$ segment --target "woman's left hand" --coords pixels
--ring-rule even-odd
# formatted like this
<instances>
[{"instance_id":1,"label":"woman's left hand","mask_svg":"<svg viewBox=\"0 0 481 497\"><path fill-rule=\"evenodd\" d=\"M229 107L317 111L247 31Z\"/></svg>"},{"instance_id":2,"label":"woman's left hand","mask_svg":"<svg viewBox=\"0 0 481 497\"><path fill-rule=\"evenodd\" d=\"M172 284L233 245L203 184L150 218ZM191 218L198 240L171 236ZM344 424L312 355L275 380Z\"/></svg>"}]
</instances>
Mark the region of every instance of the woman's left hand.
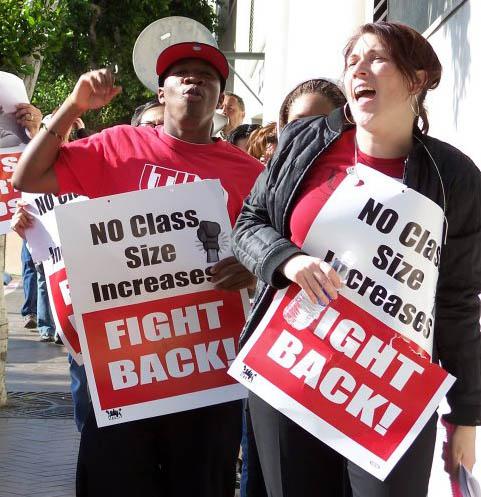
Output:
<instances>
[{"instance_id":1,"label":"woman's left hand","mask_svg":"<svg viewBox=\"0 0 481 497\"><path fill-rule=\"evenodd\" d=\"M449 473L451 477L456 479L459 466L462 463L471 473L475 462L475 450L476 426L463 426L457 425L454 429L452 436L448 438L448 441L443 450L443 459L445 463L444 470Z\"/></svg>"}]
</instances>

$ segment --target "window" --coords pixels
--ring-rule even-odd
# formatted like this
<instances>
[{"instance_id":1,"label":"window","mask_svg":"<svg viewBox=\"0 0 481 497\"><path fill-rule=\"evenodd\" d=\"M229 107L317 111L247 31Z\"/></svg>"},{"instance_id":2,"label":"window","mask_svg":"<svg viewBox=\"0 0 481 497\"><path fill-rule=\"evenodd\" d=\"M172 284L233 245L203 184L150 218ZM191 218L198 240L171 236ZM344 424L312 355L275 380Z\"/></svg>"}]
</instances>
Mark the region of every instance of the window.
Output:
<instances>
[{"instance_id":1,"label":"window","mask_svg":"<svg viewBox=\"0 0 481 497\"><path fill-rule=\"evenodd\" d=\"M374 22L381 21L386 21L388 16L388 0L375 0L374 3L373 16L373 20Z\"/></svg>"},{"instance_id":2,"label":"window","mask_svg":"<svg viewBox=\"0 0 481 497\"><path fill-rule=\"evenodd\" d=\"M425 33L437 20L445 18L450 15L452 11L461 5L466 0L389 0L389 10L387 18L389 21L400 22L409 25L421 33Z\"/></svg>"}]
</instances>

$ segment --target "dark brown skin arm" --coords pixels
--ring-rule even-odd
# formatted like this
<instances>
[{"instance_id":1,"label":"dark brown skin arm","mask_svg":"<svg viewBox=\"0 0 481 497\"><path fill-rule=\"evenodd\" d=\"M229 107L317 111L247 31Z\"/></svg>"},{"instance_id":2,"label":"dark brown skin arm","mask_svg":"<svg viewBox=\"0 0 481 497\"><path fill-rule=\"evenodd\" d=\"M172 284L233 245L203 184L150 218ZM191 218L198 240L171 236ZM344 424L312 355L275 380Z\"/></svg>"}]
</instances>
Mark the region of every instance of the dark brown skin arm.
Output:
<instances>
[{"instance_id":1,"label":"dark brown skin arm","mask_svg":"<svg viewBox=\"0 0 481 497\"><path fill-rule=\"evenodd\" d=\"M48 193L58 193L59 187L53 167L57 159L62 139L68 132L75 121L87 110L100 108L106 105L121 91L121 87L116 87L111 73L105 69L88 72L80 77L73 91L52 118L46 127L54 133L50 133L44 128L39 131L24 151L13 175L13 184L16 189L27 192Z\"/></svg>"}]
</instances>

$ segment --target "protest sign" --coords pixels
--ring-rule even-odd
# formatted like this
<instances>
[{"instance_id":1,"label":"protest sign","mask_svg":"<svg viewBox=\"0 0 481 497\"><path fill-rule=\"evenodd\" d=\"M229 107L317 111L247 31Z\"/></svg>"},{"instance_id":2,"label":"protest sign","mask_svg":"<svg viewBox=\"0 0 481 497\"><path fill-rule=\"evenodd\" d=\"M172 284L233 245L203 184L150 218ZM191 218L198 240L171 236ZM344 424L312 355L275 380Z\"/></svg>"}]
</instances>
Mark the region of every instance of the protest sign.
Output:
<instances>
[{"instance_id":1,"label":"protest sign","mask_svg":"<svg viewBox=\"0 0 481 497\"><path fill-rule=\"evenodd\" d=\"M295 284L278 293L263 319L231 367L229 373L270 404L346 457L381 480L385 478L431 416L455 379L430 361L434 320L434 300L442 240L443 212L435 203L401 184L361 164L341 182L318 214L302 247L304 251L332 263L342 260L345 252L355 256L339 297L304 326L284 317L284 311L300 290Z\"/></svg>"},{"instance_id":2,"label":"protest sign","mask_svg":"<svg viewBox=\"0 0 481 497\"><path fill-rule=\"evenodd\" d=\"M10 229L10 221L15 211L17 202L20 197L20 192L14 189L12 183L12 178L13 172L22 152L24 145L10 148L0 148L0 163L1 167L0 172L0 235L7 233Z\"/></svg>"},{"instance_id":3,"label":"protest sign","mask_svg":"<svg viewBox=\"0 0 481 497\"><path fill-rule=\"evenodd\" d=\"M77 363L82 366L83 362L79 339L76 329L75 320L68 281L61 250L61 247L52 247L52 257L42 262L46 280L49 299L52 316L54 320L56 331L60 336L64 345Z\"/></svg>"},{"instance_id":4,"label":"protest sign","mask_svg":"<svg viewBox=\"0 0 481 497\"><path fill-rule=\"evenodd\" d=\"M17 76L8 72L0 71L0 107L2 108L2 112L6 114L13 114L16 110L16 104L29 102L29 100L23 80Z\"/></svg>"},{"instance_id":5,"label":"protest sign","mask_svg":"<svg viewBox=\"0 0 481 497\"><path fill-rule=\"evenodd\" d=\"M54 256L54 250L60 247L60 242L54 209L58 205L86 200L88 198L71 193L58 196L52 194L24 193L22 195L22 200L28 203L26 210L33 216L34 220L32 227L26 230L26 238L28 247L34 262L39 262L44 261Z\"/></svg>"},{"instance_id":6,"label":"protest sign","mask_svg":"<svg viewBox=\"0 0 481 497\"><path fill-rule=\"evenodd\" d=\"M6 234L10 229L10 221L15 211L17 201L21 195L13 188L12 181L13 172L28 139L24 129L18 123L15 115L17 103L28 103L28 98L23 81L15 75L6 72L0 71L0 163L1 167L0 172L0 234Z\"/></svg>"},{"instance_id":7,"label":"protest sign","mask_svg":"<svg viewBox=\"0 0 481 497\"><path fill-rule=\"evenodd\" d=\"M229 235L231 228L220 182L215 179L105 197L56 208L57 218L79 336L97 422L101 426L196 408L246 397L245 389L225 373L235 357L237 340L248 309L247 293L216 290L211 282L211 268L218 261L231 255Z\"/></svg>"},{"instance_id":8,"label":"protest sign","mask_svg":"<svg viewBox=\"0 0 481 497\"><path fill-rule=\"evenodd\" d=\"M54 209L55 206L86 200L87 198L72 193L59 196L51 194L34 194L22 192L22 200L27 203L25 208L34 218L32 226L25 231L28 248L35 263L43 262L44 271L47 285L50 307L55 326L66 348L78 364L82 364L82 359L80 345L75 326L73 310L62 252Z\"/></svg>"}]
</instances>

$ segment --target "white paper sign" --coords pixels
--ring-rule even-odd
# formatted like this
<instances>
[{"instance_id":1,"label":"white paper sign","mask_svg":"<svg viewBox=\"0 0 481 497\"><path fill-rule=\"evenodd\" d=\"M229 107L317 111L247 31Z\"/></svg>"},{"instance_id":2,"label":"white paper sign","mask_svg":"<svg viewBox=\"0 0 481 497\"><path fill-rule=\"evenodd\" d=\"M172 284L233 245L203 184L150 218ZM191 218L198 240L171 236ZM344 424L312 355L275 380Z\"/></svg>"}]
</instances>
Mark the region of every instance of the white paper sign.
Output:
<instances>
[{"instance_id":1,"label":"white paper sign","mask_svg":"<svg viewBox=\"0 0 481 497\"><path fill-rule=\"evenodd\" d=\"M431 200L397 181L369 167L358 163L354 174L349 174L336 189L317 216L302 247L307 253L324 258L331 252L340 258L346 251L354 256L353 267L343 292L344 296L396 331L415 343L431 357L432 353L434 320L434 303L442 245L443 224L444 218L442 209Z\"/></svg>"},{"instance_id":2,"label":"white paper sign","mask_svg":"<svg viewBox=\"0 0 481 497\"><path fill-rule=\"evenodd\" d=\"M23 80L13 74L2 71L0 71L0 105L5 113L12 113L16 111L15 105L21 103L29 103L29 100Z\"/></svg>"},{"instance_id":3,"label":"white paper sign","mask_svg":"<svg viewBox=\"0 0 481 497\"><path fill-rule=\"evenodd\" d=\"M80 196L76 194L71 193L59 196L48 194L27 193L22 192L22 200L28 203L26 210L35 218L31 228L26 231L27 245L35 263L44 261L53 256L54 249L60 246L60 242L54 209L55 206L87 200L87 197Z\"/></svg>"}]
</instances>

